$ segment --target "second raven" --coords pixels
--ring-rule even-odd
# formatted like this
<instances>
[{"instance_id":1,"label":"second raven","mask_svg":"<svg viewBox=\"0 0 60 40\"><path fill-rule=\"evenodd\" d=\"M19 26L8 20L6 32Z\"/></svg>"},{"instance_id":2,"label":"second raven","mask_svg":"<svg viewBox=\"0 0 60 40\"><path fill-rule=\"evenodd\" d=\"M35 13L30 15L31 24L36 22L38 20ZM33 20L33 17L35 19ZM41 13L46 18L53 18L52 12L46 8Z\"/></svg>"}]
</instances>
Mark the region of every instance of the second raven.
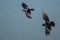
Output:
<instances>
[{"instance_id":1,"label":"second raven","mask_svg":"<svg viewBox=\"0 0 60 40\"><path fill-rule=\"evenodd\" d=\"M51 30L51 26L54 27L55 25L56 24L52 21L50 21L46 13L44 12L43 11L42 15L44 22L45 23L41 25L44 26L45 26L45 34L48 35L49 35Z\"/></svg>"}]
</instances>

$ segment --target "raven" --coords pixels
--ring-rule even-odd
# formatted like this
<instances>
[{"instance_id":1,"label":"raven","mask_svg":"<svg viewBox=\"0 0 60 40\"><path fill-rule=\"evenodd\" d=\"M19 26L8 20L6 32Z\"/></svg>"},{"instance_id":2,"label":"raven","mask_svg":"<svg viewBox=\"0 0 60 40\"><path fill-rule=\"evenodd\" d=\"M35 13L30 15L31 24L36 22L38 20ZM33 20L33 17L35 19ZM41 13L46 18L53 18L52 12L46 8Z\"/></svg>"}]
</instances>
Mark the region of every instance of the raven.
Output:
<instances>
[{"instance_id":1,"label":"raven","mask_svg":"<svg viewBox=\"0 0 60 40\"><path fill-rule=\"evenodd\" d=\"M49 20L49 19L46 13L43 11L42 15L43 21L44 19L44 24L41 25L44 26L45 26L45 34L48 35L49 35L51 30L51 26L54 27L55 26L55 22Z\"/></svg>"},{"instance_id":2,"label":"raven","mask_svg":"<svg viewBox=\"0 0 60 40\"><path fill-rule=\"evenodd\" d=\"M31 15L31 11L32 11L36 10L32 8L31 10L23 1L22 6L22 7L25 9L21 11L24 11L27 17L31 19L32 18Z\"/></svg>"}]
</instances>

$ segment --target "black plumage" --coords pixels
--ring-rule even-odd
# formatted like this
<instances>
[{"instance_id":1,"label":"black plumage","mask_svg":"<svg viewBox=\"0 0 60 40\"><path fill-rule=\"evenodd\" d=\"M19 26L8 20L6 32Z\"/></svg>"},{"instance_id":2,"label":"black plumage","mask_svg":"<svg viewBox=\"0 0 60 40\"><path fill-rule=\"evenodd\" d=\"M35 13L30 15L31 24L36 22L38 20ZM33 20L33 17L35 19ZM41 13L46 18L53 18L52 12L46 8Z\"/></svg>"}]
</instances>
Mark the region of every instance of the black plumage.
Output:
<instances>
[{"instance_id":1,"label":"black plumage","mask_svg":"<svg viewBox=\"0 0 60 40\"><path fill-rule=\"evenodd\" d=\"M21 11L24 11L27 17L31 19L32 18L31 15L31 11L34 11L34 9L30 9L25 3L22 3L22 7L25 9Z\"/></svg>"},{"instance_id":2,"label":"black plumage","mask_svg":"<svg viewBox=\"0 0 60 40\"><path fill-rule=\"evenodd\" d=\"M49 18L45 12L43 12L42 15L44 22L45 23L41 25L44 26L45 26L45 34L48 35L49 35L51 30L51 26L53 26L54 28L55 24L53 21L50 22Z\"/></svg>"}]
</instances>

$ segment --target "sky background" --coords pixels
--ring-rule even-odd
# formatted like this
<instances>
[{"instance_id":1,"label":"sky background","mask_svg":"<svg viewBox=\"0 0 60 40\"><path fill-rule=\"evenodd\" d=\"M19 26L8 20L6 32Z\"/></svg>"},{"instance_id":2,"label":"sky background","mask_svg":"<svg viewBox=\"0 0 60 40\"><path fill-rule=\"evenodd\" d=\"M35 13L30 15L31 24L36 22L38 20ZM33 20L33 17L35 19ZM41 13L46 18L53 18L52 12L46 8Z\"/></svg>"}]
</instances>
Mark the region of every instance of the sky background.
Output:
<instances>
[{"instance_id":1,"label":"sky background","mask_svg":"<svg viewBox=\"0 0 60 40\"><path fill-rule=\"evenodd\" d=\"M0 40L60 40L60 0L0 0ZM43 23L42 14L42 10L44 10L47 14L49 17L51 22L53 20L56 24L56 26L54 27L52 27L51 34L48 36L45 35L45 28L42 26L41 26ZM27 18L25 14L22 10L23 10L22 5L21 7L22 2L26 3L30 8L34 8L35 10L36 11L32 11L32 15L31 13L32 19Z\"/></svg>"}]
</instances>

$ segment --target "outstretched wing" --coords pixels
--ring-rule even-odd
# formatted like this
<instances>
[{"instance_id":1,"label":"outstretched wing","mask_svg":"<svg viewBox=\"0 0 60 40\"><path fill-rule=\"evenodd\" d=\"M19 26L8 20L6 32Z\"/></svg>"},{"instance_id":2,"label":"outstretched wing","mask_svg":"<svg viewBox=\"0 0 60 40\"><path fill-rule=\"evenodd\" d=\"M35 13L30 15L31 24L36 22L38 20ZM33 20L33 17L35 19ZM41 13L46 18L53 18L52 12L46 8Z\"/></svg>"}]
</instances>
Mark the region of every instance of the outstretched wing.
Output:
<instances>
[{"instance_id":1,"label":"outstretched wing","mask_svg":"<svg viewBox=\"0 0 60 40\"><path fill-rule=\"evenodd\" d=\"M55 26L55 22L51 21L50 24L53 28Z\"/></svg>"},{"instance_id":2,"label":"outstretched wing","mask_svg":"<svg viewBox=\"0 0 60 40\"><path fill-rule=\"evenodd\" d=\"M22 3L22 7L25 9L29 8L28 7L25 3Z\"/></svg>"},{"instance_id":3,"label":"outstretched wing","mask_svg":"<svg viewBox=\"0 0 60 40\"><path fill-rule=\"evenodd\" d=\"M48 19L47 13L46 15L43 11L42 17L43 15L43 19L47 22L49 22L49 17Z\"/></svg>"},{"instance_id":4,"label":"outstretched wing","mask_svg":"<svg viewBox=\"0 0 60 40\"><path fill-rule=\"evenodd\" d=\"M32 11L36 10L32 8L33 9L29 9Z\"/></svg>"}]
</instances>

